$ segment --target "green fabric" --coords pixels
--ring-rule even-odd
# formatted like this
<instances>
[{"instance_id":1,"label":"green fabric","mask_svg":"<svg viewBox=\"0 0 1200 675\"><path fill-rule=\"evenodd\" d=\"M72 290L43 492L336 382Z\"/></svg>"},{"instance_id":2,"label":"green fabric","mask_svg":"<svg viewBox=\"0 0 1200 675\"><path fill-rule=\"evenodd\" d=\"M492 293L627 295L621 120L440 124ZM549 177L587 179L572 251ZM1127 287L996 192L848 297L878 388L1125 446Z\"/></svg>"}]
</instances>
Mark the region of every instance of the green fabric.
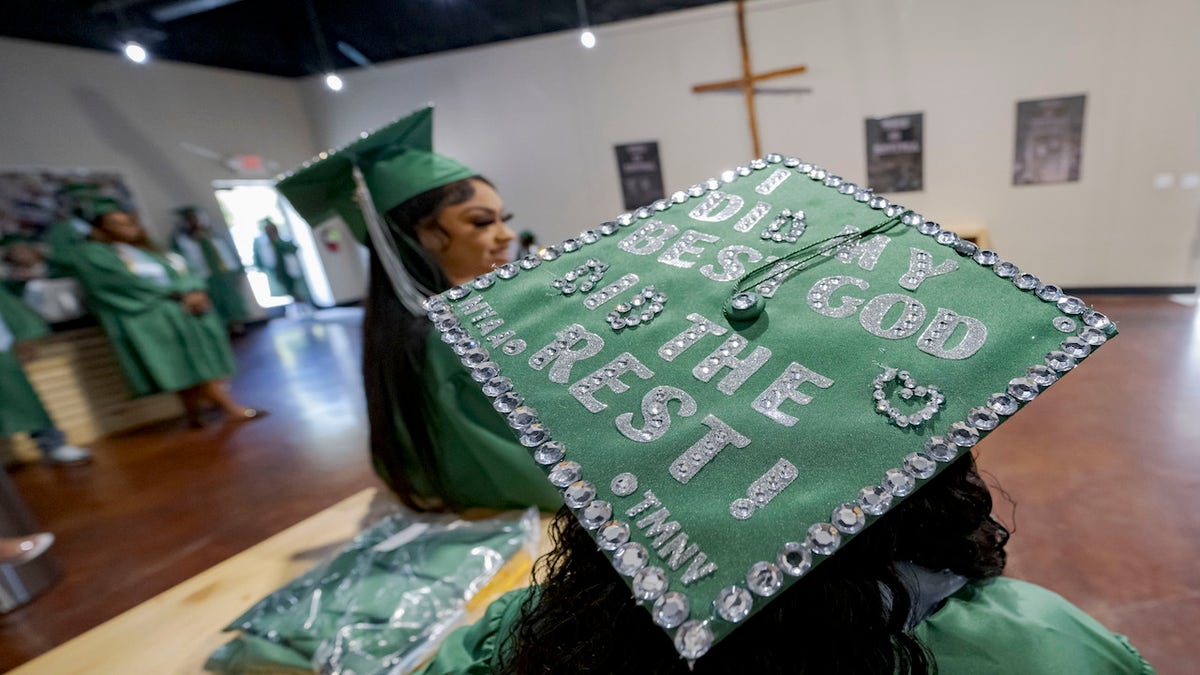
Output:
<instances>
[{"instance_id":1,"label":"green fabric","mask_svg":"<svg viewBox=\"0 0 1200 675\"><path fill-rule=\"evenodd\" d=\"M939 675L1022 675L1078 673L1092 675L1151 675L1154 671L1124 636L1114 634L1057 594L1035 585L1013 579L1001 578L981 584L968 586L947 601L946 605L914 630L915 635L933 655ZM496 600L477 624L459 629L448 635L420 675L481 675L498 672L506 649L512 649L509 640L521 620L520 606L536 587L512 591Z\"/></svg>"},{"instance_id":2,"label":"green fabric","mask_svg":"<svg viewBox=\"0 0 1200 675\"><path fill-rule=\"evenodd\" d=\"M206 282L207 290L215 310L227 323L243 321L250 316L242 292L244 273L240 266L235 269L228 268L210 236L198 237L197 242L209 272Z\"/></svg>"},{"instance_id":3,"label":"green fabric","mask_svg":"<svg viewBox=\"0 0 1200 675\"><path fill-rule=\"evenodd\" d=\"M752 565L774 562L786 542L806 542L811 525L828 527L835 508L858 499L861 489L880 485L887 471L901 467L907 455L925 450L931 437L944 437L995 392L1002 392L1083 328L1082 321L948 246L827 185L775 163L690 200L684 193L603 236L594 232L556 250L562 255L528 271L517 265L442 295L448 307L433 303L435 324L448 331L457 323L488 351L478 359L494 362L544 426L527 440L534 445L549 437L566 447L566 459L582 466L578 494L611 504L613 518L630 525L632 541L649 551L646 564L664 568L672 590L688 594L693 622L708 621L716 641L737 627L714 616L713 599L728 585L745 586ZM878 259L819 255L784 281L765 302L765 313L752 322L731 323L722 312L743 273L809 245L840 235L848 225L863 233L881 224L889 227L858 243L879 249ZM902 428L877 413L872 386L886 367L910 371L918 385L936 386L947 400L931 422ZM663 312L637 327L613 330L608 316L645 287L666 294ZM805 212L806 230L795 244L761 238L784 208ZM941 307L968 318L950 320L941 339L950 350L971 333L987 329L982 345L952 358L935 349ZM956 270L927 278L914 289L902 286L915 251L929 254L932 267L955 264ZM889 401L906 415L918 412L925 401L903 400L894 382L884 389ZM590 273L589 258L609 266L594 291L575 290ZM720 362L728 357L748 361L755 352L764 358L758 366L745 366L740 382ZM687 348L675 341L701 319L714 326ZM637 491L622 495L612 489L613 478L628 471L637 477ZM673 466L712 457L686 482L672 474ZM648 422L660 392L673 397L659 426ZM601 304L602 289L624 278L635 280ZM798 478L772 478L772 468L790 463ZM749 519L735 518L733 506L750 503ZM779 401L775 418L760 410L763 401ZM1076 326L1064 334L1053 321L1070 318ZM830 298L813 300L823 286L836 285ZM776 384L796 398L771 398ZM919 302L908 315L893 303ZM696 404L685 413L680 399ZM784 588L798 579L783 575Z\"/></svg>"},{"instance_id":4,"label":"green fabric","mask_svg":"<svg viewBox=\"0 0 1200 675\"><path fill-rule=\"evenodd\" d=\"M359 205L355 199L356 185L352 175L353 167L358 166L363 174L376 210L382 215L412 197L432 189L476 175L474 171L453 159L432 152L433 107L428 106L377 130L342 148L320 155L280 180L276 187L308 223L315 226L336 214L343 219L360 242L367 243L366 225Z\"/></svg>"},{"instance_id":5,"label":"green fabric","mask_svg":"<svg viewBox=\"0 0 1200 675\"><path fill-rule=\"evenodd\" d=\"M209 658L205 669L228 674L256 673L277 664L290 668L308 667L321 672L381 673L403 662L420 662L481 586L531 538L538 519L530 512L504 514L495 518L474 522L445 517L398 513L375 522L330 560L260 600L225 628L241 633Z\"/></svg>"},{"instance_id":6,"label":"green fabric","mask_svg":"<svg viewBox=\"0 0 1200 675\"><path fill-rule=\"evenodd\" d=\"M0 351L0 402L0 439L18 433L31 433L53 427L53 423L28 379L13 351Z\"/></svg>"},{"instance_id":7,"label":"green fabric","mask_svg":"<svg viewBox=\"0 0 1200 675\"><path fill-rule=\"evenodd\" d=\"M430 439L441 484L446 486L446 497L466 507L521 508L534 505L545 511L554 511L563 504L560 495L545 479L543 472L528 459L528 451L518 443L512 431L492 409L491 404L452 353L442 348L437 332L431 332L427 345L421 400L426 429ZM402 463L406 468L406 474L418 494L433 495L435 483L426 475L407 436L399 443L405 450ZM412 398L404 394L411 383L396 383L397 387L391 394L391 404L398 429L403 427L400 406L412 405Z\"/></svg>"},{"instance_id":8,"label":"green fabric","mask_svg":"<svg viewBox=\"0 0 1200 675\"><path fill-rule=\"evenodd\" d=\"M111 245L86 240L72 246L69 250L55 252L56 260L68 267L84 288L89 305L105 330L127 382L136 397L166 391L176 391L232 375L235 365L226 328L215 311L193 317L174 296L178 294L205 289L204 281L184 270L180 270L161 254L146 252L164 268L169 285L163 286L134 274Z\"/></svg>"},{"instance_id":9,"label":"green fabric","mask_svg":"<svg viewBox=\"0 0 1200 675\"><path fill-rule=\"evenodd\" d=\"M22 431L26 433L38 431L52 427L53 423L28 379L21 364L11 348L0 350L0 403L0 439ZM0 284L0 321L5 325L0 327L0 332L10 332L15 343L43 336L49 332L45 322Z\"/></svg>"},{"instance_id":10,"label":"green fabric","mask_svg":"<svg viewBox=\"0 0 1200 675\"><path fill-rule=\"evenodd\" d=\"M49 334L49 328L44 320L5 287L0 284L0 318L7 326L16 342L31 340Z\"/></svg>"},{"instance_id":11,"label":"green fabric","mask_svg":"<svg viewBox=\"0 0 1200 675\"><path fill-rule=\"evenodd\" d=\"M244 297L241 291L244 275L243 271L233 270L211 273L206 282L207 291L217 314L227 323L246 321L250 316Z\"/></svg>"},{"instance_id":12,"label":"green fabric","mask_svg":"<svg viewBox=\"0 0 1200 675\"><path fill-rule=\"evenodd\" d=\"M942 675L1023 675L1031 673L1086 673L1090 675L1149 674L1155 672L1124 636L1115 634L1060 596L1044 588L1014 579L1002 578L983 585L969 585L948 600L941 610L916 627L914 633L935 656Z\"/></svg>"}]
</instances>

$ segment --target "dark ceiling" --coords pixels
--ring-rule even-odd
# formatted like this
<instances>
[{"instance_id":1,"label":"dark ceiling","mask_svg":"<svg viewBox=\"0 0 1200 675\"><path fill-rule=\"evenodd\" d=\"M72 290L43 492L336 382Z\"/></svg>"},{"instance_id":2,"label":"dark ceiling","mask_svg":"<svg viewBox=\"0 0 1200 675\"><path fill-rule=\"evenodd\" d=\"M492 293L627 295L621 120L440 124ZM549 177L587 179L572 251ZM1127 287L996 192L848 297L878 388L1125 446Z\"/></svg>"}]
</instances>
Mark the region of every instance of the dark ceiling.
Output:
<instances>
[{"instance_id":1,"label":"dark ceiling","mask_svg":"<svg viewBox=\"0 0 1200 675\"><path fill-rule=\"evenodd\" d=\"M0 0L0 35L118 52L125 39L137 39L157 58L290 77L304 76L358 65L337 46L342 41L374 63L546 33L580 28L578 0ZM586 7L592 26L717 2L727 0L590 0ZM326 47L315 38L314 17Z\"/></svg>"}]
</instances>

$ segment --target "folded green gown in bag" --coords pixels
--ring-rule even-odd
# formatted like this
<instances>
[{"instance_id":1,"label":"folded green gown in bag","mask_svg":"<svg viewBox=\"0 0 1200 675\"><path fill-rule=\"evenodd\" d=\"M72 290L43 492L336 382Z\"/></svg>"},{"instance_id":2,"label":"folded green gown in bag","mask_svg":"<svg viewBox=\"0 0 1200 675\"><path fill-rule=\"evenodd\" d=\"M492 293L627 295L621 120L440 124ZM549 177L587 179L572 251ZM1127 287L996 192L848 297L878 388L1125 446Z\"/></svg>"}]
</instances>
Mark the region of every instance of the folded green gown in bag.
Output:
<instances>
[{"instance_id":1,"label":"folded green gown in bag","mask_svg":"<svg viewBox=\"0 0 1200 675\"><path fill-rule=\"evenodd\" d=\"M409 672L436 648L439 638L462 616L466 602L523 546L536 546L538 519L535 509L523 513L515 512L480 521L406 513L388 516L371 526L332 559L259 601L225 628L243 633L211 654L205 669L230 675L271 672L312 672L362 675Z\"/></svg>"}]
</instances>

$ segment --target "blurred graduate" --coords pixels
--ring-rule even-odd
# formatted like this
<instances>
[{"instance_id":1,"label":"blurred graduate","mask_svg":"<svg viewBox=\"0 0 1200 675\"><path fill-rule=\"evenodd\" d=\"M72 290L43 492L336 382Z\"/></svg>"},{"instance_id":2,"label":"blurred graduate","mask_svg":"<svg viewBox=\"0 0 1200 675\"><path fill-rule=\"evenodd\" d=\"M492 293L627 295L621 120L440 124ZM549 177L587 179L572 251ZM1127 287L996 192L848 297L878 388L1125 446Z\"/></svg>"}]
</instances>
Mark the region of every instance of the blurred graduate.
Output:
<instances>
[{"instance_id":1,"label":"blurred graduate","mask_svg":"<svg viewBox=\"0 0 1200 675\"><path fill-rule=\"evenodd\" d=\"M211 228L205 213L192 205L177 210L182 220L175 237L175 248L184 256L191 271L206 281L206 290L216 312L231 328L235 333L241 332L242 326L250 317L243 291L246 287L244 269L229 238Z\"/></svg>"},{"instance_id":2,"label":"blurred graduate","mask_svg":"<svg viewBox=\"0 0 1200 675\"><path fill-rule=\"evenodd\" d=\"M182 256L156 247L149 240L135 213L115 200L101 197L91 201L85 214L90 230L85 238L60 230L55 240L54 260L79 279L86 293L88 305L96 315L109 338L129 387L136 397L163 392L176 392L181 398L193 427L203 425L206 406L215 405L231 422L260 418L264 412L239 404L226 389L226 381L236 370L226 327L214 308L204 281L189 270Z\"/></svg>"}]
</instances>

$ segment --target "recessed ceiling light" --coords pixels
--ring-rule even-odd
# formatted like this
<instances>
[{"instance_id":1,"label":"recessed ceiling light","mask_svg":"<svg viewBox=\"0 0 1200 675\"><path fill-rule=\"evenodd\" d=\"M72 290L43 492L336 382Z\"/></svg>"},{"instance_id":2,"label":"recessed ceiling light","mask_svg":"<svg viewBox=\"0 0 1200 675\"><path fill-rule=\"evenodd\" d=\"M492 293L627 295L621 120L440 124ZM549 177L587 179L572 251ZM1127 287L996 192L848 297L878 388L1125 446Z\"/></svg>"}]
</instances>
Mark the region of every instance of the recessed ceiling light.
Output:
<instances>
[{"instance_id":1,"label":"recessed ceiling light","mask_svg":"<svg viewBox=\"0 0 1200 675\"><path fill-rule=\"evenodd\" d=\"M140 44L134 41L125 42L123 49L124 54L127 58L135 63L142 64L147 62L149 57L148 51Z\"/></svg>"}]
</instances>

